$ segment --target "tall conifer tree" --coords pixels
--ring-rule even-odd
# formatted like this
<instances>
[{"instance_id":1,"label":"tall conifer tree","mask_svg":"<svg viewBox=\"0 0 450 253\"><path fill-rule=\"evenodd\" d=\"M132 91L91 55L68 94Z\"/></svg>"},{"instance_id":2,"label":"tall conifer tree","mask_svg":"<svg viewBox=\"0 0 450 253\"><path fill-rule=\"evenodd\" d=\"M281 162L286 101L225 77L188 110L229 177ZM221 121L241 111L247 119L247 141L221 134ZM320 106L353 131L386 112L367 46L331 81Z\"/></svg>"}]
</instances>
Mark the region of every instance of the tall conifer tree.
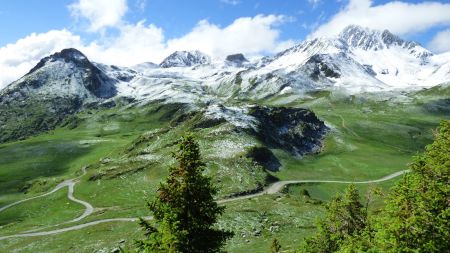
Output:
<instances>
[{"instance_id":1,"label":"tall conifer tree","mask_svg":"<svg viewBox=\"0 0 450 253\"><path fill-rule=\"evenodd\" d=\"M146 239L138 242L139 249L144 252L187 252L191 253L212 252L219 252L226 240L232 236L231 232L221 230L215 227L218 218L224 211L224 207L218 205L214 199L217 189L212 185L210 177L204 175L205 165L201 159L199 146L192 136L188 135L180 140L178 150L174 155L178 163L178 166L170 168L168 177L166 181L160 185L157 196L153 202L149 203L149 207L153 214L157 225L153 226L148 222L144 220L140 221L141 226L146 230Z\"/></svg>"}]
</instances>

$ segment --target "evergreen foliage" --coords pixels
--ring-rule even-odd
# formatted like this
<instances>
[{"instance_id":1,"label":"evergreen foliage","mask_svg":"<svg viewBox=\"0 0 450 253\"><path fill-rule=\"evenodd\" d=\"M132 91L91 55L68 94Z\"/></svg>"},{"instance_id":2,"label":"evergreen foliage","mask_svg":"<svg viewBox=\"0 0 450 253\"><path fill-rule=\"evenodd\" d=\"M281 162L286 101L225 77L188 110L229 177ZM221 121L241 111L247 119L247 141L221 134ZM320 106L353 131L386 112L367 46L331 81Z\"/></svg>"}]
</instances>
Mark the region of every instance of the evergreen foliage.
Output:
<instances>
[{"instance_id":1,"label":"evergreen foliage","mask_svg":"<svg viewBox=\"0 0 450 253\"><path fill-rule=\"evenodd\" d=\"M218 218L224 211L224 207L218 205L214 200L214 196L218 191L211 183L211 179L203 174L205 167L201 159L199 147L191 135L182 138L179 144L179 150L174 154L179 166L170 168L168 177L166 181L160 185L156 199L152 202L148 204L150 209L153 213L157 226L153 226L147 221L141 219L140 223L145 231L146 239L138 242L138 247L141 252L166 252L170 253L187 252L191 253L210 252L219 252L226 240L233 235L231 232L221 230L214 227Z\"/></svg>"},{"instance_id":2,"label":"evergreen foliage","mask_svg":"<svg viewBox=\"0 0 450 253\"><path fill-rule=\"evenodd\" d=\"M317 222L318 232L312 237L306 239L301 247L300 252L333 252L337 251L342 243L350 237L357 236L365 229L367 221L367 215L366 210L359 201L360 197L358 192L355 186L351 183L342 196L339 195L332 199L326 206L327 210L325 217Z\"/></svg>"},{"instance_id":3,"label":"evergreen foliage","mask_svg":"<svg viewBox=\"0 0 450 253\"><path fill-rule=\"evenodd\" d=\"M436 134L434 143L426 147L424 154L417 156L410 166L411 173L406 174L396 186L392 188L388 197L387 204L382 213L377 218L375 238L375 247L386 252L447 252L450 248L450 216L449 203L450 189L449 185L450 159L450 121L441 122L440 128Z\"/></svg>"},{"instance_id":4,"label":"evergreen foliage","mask_svg":"<svg viewBox=\"0 0 450 253\"><path fill-rule=\"evenodd\" d=\"M343 196L338 196L327 205L327 212L324 219L318 221L318 231L316 235L305 240L300 251L305 252L449 252L450 246L450 213L449 209L450 193L449 180L450 164L450 121L443 121L435 135L435 140L432 144L427 146L424 153L414 158L413 163L409 165L410 173L406 174L390 191L387 197L386 206L368 219L365 212L357 201L359 197L353 186L349 187Z\"/></svg>"}]
</instances>

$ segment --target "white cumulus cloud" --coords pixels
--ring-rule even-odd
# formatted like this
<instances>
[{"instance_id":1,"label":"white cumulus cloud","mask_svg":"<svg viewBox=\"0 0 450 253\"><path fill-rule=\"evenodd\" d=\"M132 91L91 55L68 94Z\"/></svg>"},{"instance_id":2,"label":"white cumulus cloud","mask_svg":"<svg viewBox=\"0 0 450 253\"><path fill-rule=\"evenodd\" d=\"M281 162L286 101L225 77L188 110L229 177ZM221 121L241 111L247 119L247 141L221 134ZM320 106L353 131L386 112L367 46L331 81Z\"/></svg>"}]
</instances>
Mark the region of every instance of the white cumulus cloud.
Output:
<instances>
[{"instance_id":1,"label":"white cumulus cloud","mask_svg":"<svg viewBox=\"0 0 450 253\"><path fill-rule=\"evenodd\" d=\"M0 47L0 89L27 73L40 59L56 51L59 51L65 48L74 47L81 47L82 45L80 37L73 34L69 31L64 29L65 30L52 30L45 33L37 34L33 33L19 40L12 44L7 44L6 46Z\"/></svg>"},{"instance_id":2,"label":"white cumulus cloud","mask_svg":"<svg viewBox=\"0 0 450 253\"><path fill-rule=\"evenodd\" d=\"M258 15L254 17L247 17L239 18L229 25L222 28L205 20L200 21L194 29L183 37L169 40L167 44L168 51L183 50L199 50L208 54L216 58L220 58L233 53L242 53L252 55L267 53L273 53L279 50L293 45L294 41L279 41L280 30L276 27L289 19L281 15Z\"/></svg>"},{"instance_id":3,"label":"white cumulus cloud","mask_svg":"<svg viewBox=\"0 0 450 253\"><path fill-rule=\"evenodd\" d=\"M105 38L101 40L93 42L80 48L79 49L88 56L88 58L94 61L108 64L112 64L120 66L131 66L139 63L151 61L159 62L165 55L166 47L164 41L164 37L162 29L152 24L146 26L142 20L136 24L130 24L124 25L119 28L119 34L117 37L109 38Z\"/></svg>"},{"instance_id":4,"label":"white cumulus cloud","mask_svg":"<svg viewBox=\"0 0 450 253\"><path fill-rule=\"evenodd\" d=\"M128 9L126 0L78 0L78 1L68 6L71 12L71 15L77 19L84 19L88 21L89 25L88 30L92 32L96 32L108 27L113 27L119 25L122 21L122 19Z\"/></svg>"},{"instance_id":5,"label":"white cumulus cloud","mask_svg":"<svg viewBox=\"0 0 450 253\"><path fill-rule=\"evenodd\" d=\"M450 3L445 3L426 1L419 3L409 3L398 1L389 2L384 4L374 5L372 0L350 0L347 6L334 15L328 22L319 26L309 37L323 37L332 36L337 34L350 24L354 24L381 30L387 29L396 34L400 35L411 34L417 32L423 31L431 27L438 25L446 25L450 24Z\"/></svg>"},{"instance_id":6,"label":"white cumulus cloud","mask_svg":"<svg viewBox=\"0 0 450 253\"><path fill-rule=\"evenodd\" d=\"M153 24L146 25L144 20L132 25L124 22L116 26L117 32L115 36L101 36L96 40L86 43L77 35L66 29L50 31L45 33L30 35L13 43L0 48L0 89L25 74L42 58L57 51L71 47L79 49L92 61L121 66L130 66L149 61L158 63L175 50L199 50L210 55L214 58L221 59L229 54L242 53L248 56L262 55L268 53L278 52L295 44L290 40L283 40L279 39L280 31L277 26L290 20L284 16L270 15L256 15L258 16L239 18L227 26L222 27L204 20L199 22L191 31L178 38L165 39L163 29Z\"/></svg>"},{"instance_id":7,"label":"white cumulus cloud","mask_svg":"<svg viewBox=\"0 0 450 253\"><path fill-rule=\"evenodd\" d=\"M447 29L436 34L436 35L429 44L429 48L435 52L441 53L444 52L449 52L450 50L450 29Z\"/></svg>"}]
</instances>

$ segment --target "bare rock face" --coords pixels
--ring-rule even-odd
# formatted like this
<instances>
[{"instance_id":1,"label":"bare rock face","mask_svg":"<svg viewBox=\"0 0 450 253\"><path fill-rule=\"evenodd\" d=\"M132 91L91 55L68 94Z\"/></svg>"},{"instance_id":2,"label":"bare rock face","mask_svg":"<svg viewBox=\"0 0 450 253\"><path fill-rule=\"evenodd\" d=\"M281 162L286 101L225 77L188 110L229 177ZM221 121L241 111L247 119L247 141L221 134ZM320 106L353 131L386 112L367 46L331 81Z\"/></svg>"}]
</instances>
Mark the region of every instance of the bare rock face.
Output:
<instances>
[{"instance_id":1,"label":"bare rock face","mask_svg":"<svg viewBox=\"0 0 450 253\"><path fill-rule=\"evenodd\" d=\"M310 153L315 153L319 151L322 145L322 141L328 129L325 125L313 112L306 109L279 107L262 107L258 106L250 109L250 115L254 116L259 122L257 131L255 133L264 144L271 148L277 148L285 150L292 154L301 156Z\"/></svg>"},{"instance_id":2,"label":"bare rock face","mask_svg":"<svg viewBox=\"0 0 450 253\"><path fill-rule=\"evenodd\" d=\"M367 28L355 25L349 25L339 34L339 38L346 42L350 47L356 48L360 48L364 50L380 50L388 48L395 46L401 47L407 49L410 53L414 55L418 58L425 58L433 55L429 50L423 50L418 43L411 41L407 41L402 39L396 35L392 34L389 30L380 31Z\"/></svg>"},{"instance_id":3,"label":"bare rock face","mask_svg":"<svg viewBox=\"0 0 450 253\"><path fill-rule=\"evenodd\" d=\"M249 62L245 57L243 54L239 53L240 54L236 54L228 55L225 60L226 60L227 63L240 66L241 65L245 63Z\"/></svg>"},{"instance_id":4,"label":"bare rock face","mask_svg":"<svg viewBox=\"0 0 450 253\"><path fill-rule=\"evenodd\" d=\"M339 66L335 63L333 62L331 57L328 55L324 55L318 54L313 56L305 63L305 68L304 66L305 72L307 72L308 74L307 68L309 67L311 71L309 75L313 80L318 81L320 77L327 78L338 78L341 76Z\"/></svg>"}]
</instances>

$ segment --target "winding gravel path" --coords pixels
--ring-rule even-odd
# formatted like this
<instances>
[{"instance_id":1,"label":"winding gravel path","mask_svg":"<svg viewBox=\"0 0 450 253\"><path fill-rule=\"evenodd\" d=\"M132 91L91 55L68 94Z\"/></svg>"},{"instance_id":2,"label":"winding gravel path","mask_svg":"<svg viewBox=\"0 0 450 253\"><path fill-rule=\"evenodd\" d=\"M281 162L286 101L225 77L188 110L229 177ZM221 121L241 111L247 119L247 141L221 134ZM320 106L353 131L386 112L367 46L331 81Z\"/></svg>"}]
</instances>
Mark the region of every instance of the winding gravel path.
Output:
<instances>
[{"instance_id":1,"label":"winding gravel path","mask_svg":"<svg viewBox=\"0 0 450 253\"><path fill-rule=\"evenodd\" d=\"M78 230L87 227L100 224L102 223L113 222L134 222L138 221L139 218L109 218L111 219L106 219L98 220L86 223L73 226L54 230L48 231L29 233L17 234L5 236L0 236L0 240L11 238L27 237L52 235L70 231ZM148 216L143 218L150 221L153 217L151 216Z\"/></svg>"},{"instance_id":2,"label":"winding gravel path","mask_svg":"<svg viewBox=\"0 0 450 253\"><path fill-rule=\"evenodd\" d=\"M220 204L261 196L267 194L274 194L280 191L284 187L289 184L310 183L321 183L360 184L378 183L390 180L403 174L409 172L409 170L403 170L375 180L359 181L350 181L328 180L293 180L276 182L263 191L258 193L230 198L216 201ZM110 218L108 219L103 219L89 222L69 227L54 230L38 232L15 234L14 235L0 236L0 240L11 238L41 236L45 236L57 234L69 231L79 230L87 227L103 223L112 222L135 222L140 218ZM85 206L86 208L85 212L80 216L66 223L79 221L92 213L93 209L92 205L84 201L73 198L73 188L76 182L73 178L72 180L68 180L61 183L50 192L42 195L19 201L0 208L0 212L10 207L32 199L43 197L55 192L63 187L68 186L69 190L68 197L72 200ZM144 217L144 219L151 220L152 216ZM84 173L80 177L84 175L86 172L84 169Z\"/></svg>"},{"instance_id":3,"label":"winding gravel path","mask_svg":"<svg viewBox=\"0 0 450 253\"><path fill-rule=\"evenodd\" d=\"M83 214L80 216L65 223L70 223L79 221L79 220L83 219L93 213L94 209L92 205L90 203L77 199L73 196L75 182L72 182L74 183L68 185L69 189L68 194L68 198L73 201L83 205L85 206L85 210Z\"/></svg>"},{"instance_id":4,"label":"winding gravel path","mask_svg":"<svg viewBox=\"0 0 450 253\"><path fill-rule=\"evenodd\" d=\"M377 183L390 180L403 174L409 172L409 170L403 170L375 180L359 181L351 181L329 180L299 180L279 181L272 184L268 188L261 192L256 193L227 199L219 200L218 203L225 203L233 201L251 198L256 197L267 194L274 194L278 192L283 189L287 185L291 184L310 183L327 183L350 184L364 184Z\"/></svg>"},{"instance_id":5,"label":"winding gravel path","mask_svg":"<svg viewBox=\"0 0 450 253\"><path fill-rule=\"evenodd\" d=\"M66 180L57 185L54 189L47 193L29 198L25 199L15 202L12 203L0 208L0 212L1 212L9 208L25 202L31 200L44 197L54 193L55 192L67 186L68 188L68 192L67 197L72 201L80 204L84 206L86 208L85 209L84 213L80 216L69 221L68 221L64 223L69 223L76 222L84 218L93 213L94 209L92 205L90 203L77 199L73 196L74 188L75 184L79 182L79 178L80 178L86 174L86 170L83 166L82 171L82 175L72 179Z\"/></svg>"},{"instance_id":6,"label":"winding gravel path","mask_svg":"<svg viewBox=\"0 0 450 253\"><path fill-rule=\"evenodd\" d=\"M66 181L62 182L56 186L53 190L47 193L29 198L18 201L7 205L0 208L0 212L1 212L9 208L27 201L35 199L44 197L49 195L55 192L64 187L68 186L68 184L70 184L71 179Z\"/></svg>"}]
</instances>

